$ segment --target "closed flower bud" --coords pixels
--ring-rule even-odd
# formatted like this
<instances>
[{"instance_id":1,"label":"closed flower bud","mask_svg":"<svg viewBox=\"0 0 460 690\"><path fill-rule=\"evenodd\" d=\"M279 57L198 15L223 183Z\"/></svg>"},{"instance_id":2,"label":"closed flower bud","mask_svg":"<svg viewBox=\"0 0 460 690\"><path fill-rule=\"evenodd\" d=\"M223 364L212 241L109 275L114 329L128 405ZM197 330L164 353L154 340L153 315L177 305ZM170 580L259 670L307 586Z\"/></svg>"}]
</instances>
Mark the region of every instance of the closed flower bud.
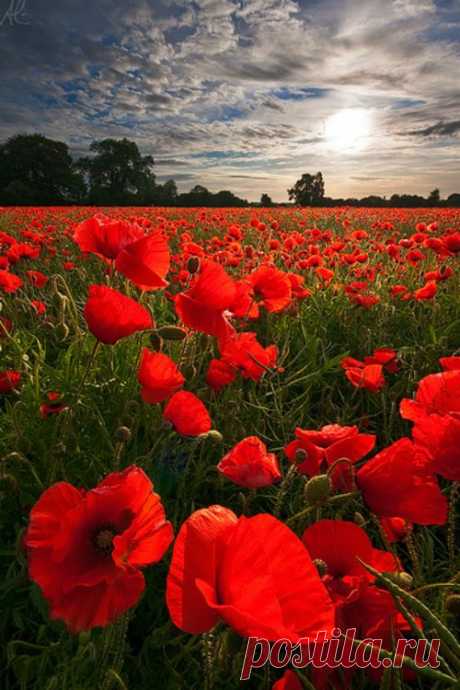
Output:
<instances>
[{"instance_id":1,"label":"closed flower bud","mask_svg":"<svg viewBox=\"0 0 460 690\"><path fill-rule=\"evenodd\" d=\"M179 341L184 340L187 334L185 330L179 327L175 326L164 326L157 329L156 333L162 338L166 340Z\"/></svg>"},{"instance_id":2,"label":"closed flower bud","mask_svg":"<svg viewBox=\"0 0 460 690\"><path fill-rule=\"evenodd\" d=\"M187 264L187 269L190 274L194 274L197 273L200 267L200 261L199 257L195 256L192 256L188 259Z\"/></svg>"},{"instance_id":3,"label":"closed flower bud","mask_svg":"<svg viewBox=\"0 0 460 690\"><path fill-rule=\"evenodd\" d=\"M385 574L385 576L397 585L406 590L410 589L413 583L413 577L409 573L405 572L390 572Z\"/></svg>"},{"instance_id":4,"label":"closed flower bud","mask_svg":"<svg viewBox=\"0 0 460 690\"><path fill-rule=\"evenodd\" d=\"M131 438L131 430L126 426L121 426L115 431L115 436L117 440L125 443L129 441Z\"/></svg>"},{"instance_id":5,"label":"closed flower bud","mask_svg":"<svg viewBox=\"0 0 460 690\"><path fill-rule=\"evenodd\" d=\"M313 477L308 481L305 487L305 497L308 503L312 505L317 505L326 502L330 496L331 486L329 477L325 474L321 474Z\"/></svg>"},{"instance_id":6,"label":"closed flower bud","mask_svg":"<svg viewBox=\"0 0 460 690\"><path fill-rule=\"evenodd\" d=\"M363 515L359 512L355 512L354 515L354 521L358 526L363 527L366 523L366 521Z\"/></svg>"},{"instance_id":7,"label":"closed flower bud","mask_svg":"<svg viewBox=\"0 0 460 690\"><path fill-rule=\"evenodd\" d=\"M326 575L328 571L328 567L325 561L319 558L313 560L313 563L318 571L318 572L321 578L322 577Z\"/></svg>"},{"instance_id":8,"label":"closed flower bud","mask_svg":"<svg viewBox=\"0 0 460 690\"><path fill-rule=\"evenodd\" d=\"M223 442L223 437L221 433L217 430L215 429L211 429L206 435L206 437L210 439L219 443Z\"/></svg>"},{"instance_id":9,"label":"closed flower bud","mask_svg":"<svg viewBox=\"0 0 460 690\"><path fill-rule=\"evenodd\" d=\"M446 608L448 612L460 617L460 594L451 594L446 599Z\"/></svg>"}]
</instances>

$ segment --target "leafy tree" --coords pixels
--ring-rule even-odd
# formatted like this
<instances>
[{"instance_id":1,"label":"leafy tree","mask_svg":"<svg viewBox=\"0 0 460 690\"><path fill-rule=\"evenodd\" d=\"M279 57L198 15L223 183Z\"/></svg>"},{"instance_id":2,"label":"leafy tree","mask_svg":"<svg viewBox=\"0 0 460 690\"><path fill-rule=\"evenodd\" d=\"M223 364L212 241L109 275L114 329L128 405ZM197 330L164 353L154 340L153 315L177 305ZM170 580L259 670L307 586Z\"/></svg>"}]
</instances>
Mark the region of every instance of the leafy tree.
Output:
<instances>
[{"instance_id":1,"label":"leafy tree","mask_svg":"<svg viewBox=\"0 0 460 690\"><path fill-rule=\"evenodd\" d=\"M430 194L428 198L428 204L434 206L440 205L439 204L441 199L440 198L440 193L439 189L435 188Z\"/></svg>"},{"instance_id":2,"label":"leafy tree","mask_svg":"<svg viewBox=\"0 0 460 690\"><path fill-rule=\"evenodd\" d=\"M271 207L274 205L272 200L270 196L268 194L264 193L261 197L260 204L263 207Z\"/></svg>"},{"instance_id":3,"label":"leafy tree","mask_svg":"<svg viewBox=\"0 0 460 690\"><path fill-rule=\"evenodd\" d=\"M79 169L87 175L90 187L90 200L94 203L103 203L120 204L138 202L145 202L155 185L155 176L152 170L154 163L153 156L142 156L136 143L125 138L120 140L112 139L91 142L90 150L95 156L81 158L77 164Z\"/></svg>"},{"instance_id":4,"label":"leafy tree","mask_svg":"<svg viewBox=\"0 0 460 690\"><path fill-rule=\"evenodd\" d=\"M149 197L149 204L164 206L175 205L178 195L177 185L173 179L167 181L162 185L157 185L153 188L153 192Z\"/></svg>"},{"instance_id":5,"label":"leafy tree","mask_svg":"<svg viewBox=\"0 0 460 690\"><path fill-rule=\"evenodd\" d=\"M320 205L324 197L325 191L323 176L321 172L318 172L314 175L306 173L295 183L294 187L288 190L289 200L294 200L295 204L301 206Z\"/></svg>"},{"instance_id":6,"label":"leafy tree","mask_svg":"<svg viewBox=\"0 0 460 690\"><path fill-rule=\"evenodd\" d=\"M39 134L19 134L9 139L4 143L0 145L0 202L7 204L58 204L79 201L84 197L86 191L83 178L75 169L68 148L67 144L47 138Z\"/></svg>"}]
</instances>

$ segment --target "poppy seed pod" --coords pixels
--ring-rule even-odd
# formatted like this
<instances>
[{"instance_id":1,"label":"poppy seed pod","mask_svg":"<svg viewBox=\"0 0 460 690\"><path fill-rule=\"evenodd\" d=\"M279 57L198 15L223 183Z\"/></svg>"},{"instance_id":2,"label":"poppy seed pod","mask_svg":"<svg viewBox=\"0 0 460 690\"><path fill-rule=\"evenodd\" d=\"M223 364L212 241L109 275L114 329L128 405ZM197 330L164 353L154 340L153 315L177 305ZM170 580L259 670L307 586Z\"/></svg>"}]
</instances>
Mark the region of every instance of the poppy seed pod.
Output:
<instances>
[{"instance_id":1,"label":"poppy seed pod","mask_svg":"<svg viewBox=\"0 0 460 690\"><path fill-rule=\"evenodd\" d=\"M126 426L121 426L116 430L115 435L116 440L126 443L127 442L131 439L132 433L131 435L131 430Z\"/></svg>"},{"instance_id":2,"label":"poppy seed pod","mask_svg":"<svg viewBox=\"0 0 460 690\"><path fill-rule=\"evenodd\" d=\"M295 452L295 462L296 464L300 464L306 461L308 457L308 453L305 449L301 448L298 448Z\"/></svg>"},{"instance_id":3,"label":"poppy seed pod","mask_svg":"<svg viewBox=\"0 0 460 690\"><path fill-rule=\"evenodd\" d=\"M187 269L189 273L193 275L193 274L197 273L200 267L200 261L199 257L195 256L192 256L188 259L187 264Z\"/></svg>"},{"instance_id":4,"label":"poppy seed pod","mask_svg":"<svg viewBox=\"0 0 460 690\"><path fill-rule=\"evenodd\" d=\"M318 505L327 502L331 491L331 483L329 477L325 474L313 476L306 484L304 492L307 502L312 505Z\"/></svg>"}]
</instances>

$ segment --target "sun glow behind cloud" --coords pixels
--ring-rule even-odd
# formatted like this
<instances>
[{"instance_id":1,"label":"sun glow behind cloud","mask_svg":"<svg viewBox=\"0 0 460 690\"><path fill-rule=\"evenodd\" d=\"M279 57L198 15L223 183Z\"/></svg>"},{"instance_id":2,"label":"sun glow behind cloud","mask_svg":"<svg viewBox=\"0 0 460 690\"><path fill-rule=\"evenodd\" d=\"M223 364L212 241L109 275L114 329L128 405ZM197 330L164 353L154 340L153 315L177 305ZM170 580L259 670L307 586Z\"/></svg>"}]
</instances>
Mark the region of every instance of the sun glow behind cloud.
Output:
<instances>
[{"instance_id":1,"label":"sun glow behind cloud","mask_svg":"<svg viewBox=\"0 0 460 690\"><path fill-rule=\"evenodd\" d=\"M372 138L373 126L373 121L371 111L364 109L344 109L338 111L329 117L325 122L324 133L326 144L335 151L345 153L355 153L364 150L369 144Z\"/></svg>"}]
</instances>

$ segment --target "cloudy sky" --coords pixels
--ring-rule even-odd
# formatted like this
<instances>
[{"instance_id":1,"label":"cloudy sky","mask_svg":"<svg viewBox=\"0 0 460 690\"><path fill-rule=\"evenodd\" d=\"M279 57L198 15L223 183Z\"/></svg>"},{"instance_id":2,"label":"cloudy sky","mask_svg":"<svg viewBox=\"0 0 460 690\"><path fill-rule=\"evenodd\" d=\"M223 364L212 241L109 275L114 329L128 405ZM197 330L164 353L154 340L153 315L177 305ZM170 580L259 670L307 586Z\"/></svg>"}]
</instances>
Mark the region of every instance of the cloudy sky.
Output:
<instances>
[{"instance_id":1,"label":"cloudy sky","mask_svg":"<svg viewBox=\"0 0 460 690\"><path fill-rule=\"evenodd\" d=\"M17 132L36 132L67 141L74 155L85 154L92 139L126 136L136 141L143 152L154 155L159 181L174 177L183 192L199 182L213 191L226 188L250 200L257 200L263 191L280 201L287 199L286 189L304 172L323 171L328 196L343 196L405 192L426 194L437 185L443 196L460 191L460 0L57 0L0 0L0 141Z\"/></svg>"}]
</instances>

